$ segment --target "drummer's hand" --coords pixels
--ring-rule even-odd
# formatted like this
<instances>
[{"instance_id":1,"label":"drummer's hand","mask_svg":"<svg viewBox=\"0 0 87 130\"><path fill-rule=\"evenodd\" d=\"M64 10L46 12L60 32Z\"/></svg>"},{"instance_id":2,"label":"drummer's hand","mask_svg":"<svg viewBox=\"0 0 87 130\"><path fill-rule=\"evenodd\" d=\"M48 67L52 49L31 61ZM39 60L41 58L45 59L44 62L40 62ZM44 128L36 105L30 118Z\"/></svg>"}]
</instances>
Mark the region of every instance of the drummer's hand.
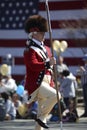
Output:
<instances>
[{"instance_id":1,"label":"drummer's hand","mask_svg":"<svg viewBox=\"0 0 87 130\"><path fill-rule=\"evenodd\" d=\"M50 65L55 65L56 63L56 58L55 57L51 57L50 60Z\"/></svg>"}]
</instances>

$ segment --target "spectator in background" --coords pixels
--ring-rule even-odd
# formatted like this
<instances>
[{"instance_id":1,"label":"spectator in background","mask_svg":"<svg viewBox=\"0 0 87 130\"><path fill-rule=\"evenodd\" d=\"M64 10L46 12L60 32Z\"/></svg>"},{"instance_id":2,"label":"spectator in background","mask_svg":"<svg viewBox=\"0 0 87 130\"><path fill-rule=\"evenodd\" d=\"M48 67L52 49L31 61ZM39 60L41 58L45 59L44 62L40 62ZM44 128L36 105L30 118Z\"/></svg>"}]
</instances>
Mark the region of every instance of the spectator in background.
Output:
<instances>
[{"instance_id":1,"label":"spectator in background","mask_svg":"<svg viewBox=\"0 0 87 130\"><path fill-rule=\"evenodd\" d=\"M19 113L18 111L18 107L22 105L22 101L21 103L19 96L16 92L12 95L12 100L14 104L16 111L16 118L18 119L22 118Z\"/></svg>"},{"instance_id":2,"label":"spectator in background","mask_svg":"<svg viewBox=\"0 0 87 130\"><path fill-rule=\"evenodd\" d=\"M60 91L62 95L67 108L68 108L69 104L69 100L72 99L76 107L76 95L77 83L76 78L69 70L65 70L62 72L63 80L63 81L60 86Z\"/></svg>"},{"instance_id":3,"label":"spectator in background","mask_svg":"<svg viewBox=\"0 0 87 130\"><path fill-rule=\"evenodd\" d=\"M63 112L62 117L62 121L65 122L77 122L78 120L78 114L73 100L71 99L69 99L69 105L67 109Z\"/></svg>"},{"instance_id":4,"label":"spectator in background","mask_svg":"<svg viewBox=\"0 0 87 130\"><path fill-rule=\"evenodd\" d=\"M68 66L64 63L64 58L62 56L58 56L58 60L57 69L58 81L61 85L62 81L62 75L61 75L64 69L65 70L69 70Z\"/></svg>"},{"instance_id":5,"label":"spectator in background","mask_svg":"<svg viewBox=\"0 0 87 130\"><path fill-rule=\"evenodd\" d=\"M23 118L25 119L29 117L29 111L30 111L29 109L30 109L30 107L28 108L28 106L27 103L29 99L28 91L27 90L25 90L24 86L22 84L20 84L17 86L17 89L15 95L13 95L13 99L15 99L14 96L17 96L18 98L17 97L15 101L17 106L18 105L16 110L17 110L17 118ZM22 111L23 109L27 109L25 111ZM20 104L19 104L19 101L20 101ZM21 110L22 109L22 110Z\"/></svg>"},{"instance_id":6,"label":"spectator in background","mask_svg":"<svg viewBox=\"0 0 87 130\"><path fill-rule=\"evenodd\" d=\"M16 117L16 110L14 104L9 95L7 92L3 92L2 94L1 92L1 97L3 98L5 102L5 106L6 112L5 120L14 120Z\"/></svg>"},{"instance_id":7,"label":"spectator in background","mask_svg":"<svg viewBox=\"0 0 87 130\"><path fill-rule=\"evenodd\" d=\"M64 62L64 58L62 56L58 56L58 62L57 69L58 73L62 73L64 69L65 70L69 70L68 67Z\"/></svg>"},{"instance_id":8,"label":"spectator in background","mask_svg":"<svg viewBox=\"0 0 87 130\"><path fill-rule=\"evenodd\" d=\"M1 87L0 86L1 91L6 91L10 93L14 93L17 89L17 85L15 81L12 77L12 76L8 74L9 69L7 64L3 64L0 68L1 73L2 77L0 85Z\"/></svg>"},{"instance_id":9,"label":"spectator in background","mask_svg":"<svg viewBox=\"0 0 87 130\"><path fill-rule=\"evenodd\" d=\"M79 71L80 76L81 74L81 82L83 91L84 103L84 113L80 116L83 117L87 117L87 54L85 54L83 58L84 64L84 66L80 66Z\"/></svg>"}]
</instances>

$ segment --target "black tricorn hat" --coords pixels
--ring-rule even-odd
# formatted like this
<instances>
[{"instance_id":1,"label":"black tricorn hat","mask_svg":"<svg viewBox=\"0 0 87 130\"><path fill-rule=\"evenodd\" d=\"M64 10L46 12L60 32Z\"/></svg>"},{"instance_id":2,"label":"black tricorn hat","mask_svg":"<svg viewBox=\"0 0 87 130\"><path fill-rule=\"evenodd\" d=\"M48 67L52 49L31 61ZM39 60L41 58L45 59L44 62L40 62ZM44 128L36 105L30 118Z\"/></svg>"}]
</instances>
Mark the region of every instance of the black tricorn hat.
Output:
<instances>
[{"instance_id":1,"label":"black tricorn hat","mask_svg":"<svg viewBox=\"0 0 87 130\"><path fill-rule=\"evenodd\" d=\"M39 15L33 15L29 17L28 18L25 22L25 31L26 33L35 32L47 32L48 31L48 27L47 20L43 17Z\"/></svg>"}]
</instances>

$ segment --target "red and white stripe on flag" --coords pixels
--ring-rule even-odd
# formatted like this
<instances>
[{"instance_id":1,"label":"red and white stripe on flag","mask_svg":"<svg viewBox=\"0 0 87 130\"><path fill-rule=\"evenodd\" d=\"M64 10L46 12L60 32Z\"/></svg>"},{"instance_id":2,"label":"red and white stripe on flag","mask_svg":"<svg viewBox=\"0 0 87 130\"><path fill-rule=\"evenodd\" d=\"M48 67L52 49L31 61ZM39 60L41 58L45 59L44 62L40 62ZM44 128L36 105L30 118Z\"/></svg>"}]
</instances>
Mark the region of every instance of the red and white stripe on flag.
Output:
<instances>
[{"instance_id":1,"label":"red and white stripe on flag","mask_svg":"<svg viewBox=\"0 0 87 130\"><path fill-rule=\"evenodd\" d=\"M69 66L70 70L75 75L78 68L78 65L83 65L82 56L83 58L84 53L87 53L87 7L87 1L85 0L48 0L50 17L52 30L52 39L55 40L66 40L68 44L68 48L62 54L64 57L64 62ZM15 79L19 81L24 77L25 73L25 68L23 58L23 53L27 36L23 28L23 24L26 18L25 15L28 17L31 14L38 13L47 18L46 13L45 4L45 0L39 0L39 3L37 3L36 0L28 1L30 2L26 4L26 1L28 0L22 0L20 4L20 0L17 0L17 1L13 7L13 3L9 0L8 8L9 6L10 10L7 10L5 0L1 0L0 2L0 6L1 8L6 10L4 18L3 15L0 22L0 65L2 64L2 60L1 62L2 57L9 53L13 56L15 60L15 64L12 68L12 74ZM46 33L46 42L45 40L46 45L50 47L49 33ZM9 16L9 21L6 22L6 28L4 28L2 23L5 22L6 19L9 14L12 14L13 17ZM25 8L28 4L29 5L33 11L29 15L29 10ZM12 7L20 8L19 10L15 10L15 9L11 11ZM38 7L33 7L37 5ZM10 20L10 24L8 23ZM15 21L14 18L14 16L15 17ZM21 16L23 17L18 17ZM38 8L38 12L37 10ZM1 13L0 15L1 17Z\"/></svg>"}]
</instances>

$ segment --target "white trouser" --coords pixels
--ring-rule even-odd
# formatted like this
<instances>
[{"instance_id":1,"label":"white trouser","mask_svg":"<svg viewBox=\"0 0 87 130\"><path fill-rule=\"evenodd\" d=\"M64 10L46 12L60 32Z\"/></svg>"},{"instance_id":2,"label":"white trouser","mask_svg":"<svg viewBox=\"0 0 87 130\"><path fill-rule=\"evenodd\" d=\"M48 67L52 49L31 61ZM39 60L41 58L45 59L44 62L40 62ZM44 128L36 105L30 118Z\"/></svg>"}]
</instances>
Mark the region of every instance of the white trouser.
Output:
<instances>
[{"instance_id":1,"label":"white trouser","mask_svg":"<svg viewBox=\"0 0 87 130\"><path fill-rule=\"evenodd\" d=\"M56 90L54 88L50 87L51 86L47 83L43 81L38 89L32 93L31 98L29 101L31 102L37 100L38 102L38 114L37 115L39 119L41 119L45 124L46 122L46 118L52 109L55 104L57 103L57 99ZM40 125L39 126L37 122L36 125L35 130L43 130L43 129ZM59 92L59 94L59 100L61 97Z\"/></svg>"}]
</instances>

